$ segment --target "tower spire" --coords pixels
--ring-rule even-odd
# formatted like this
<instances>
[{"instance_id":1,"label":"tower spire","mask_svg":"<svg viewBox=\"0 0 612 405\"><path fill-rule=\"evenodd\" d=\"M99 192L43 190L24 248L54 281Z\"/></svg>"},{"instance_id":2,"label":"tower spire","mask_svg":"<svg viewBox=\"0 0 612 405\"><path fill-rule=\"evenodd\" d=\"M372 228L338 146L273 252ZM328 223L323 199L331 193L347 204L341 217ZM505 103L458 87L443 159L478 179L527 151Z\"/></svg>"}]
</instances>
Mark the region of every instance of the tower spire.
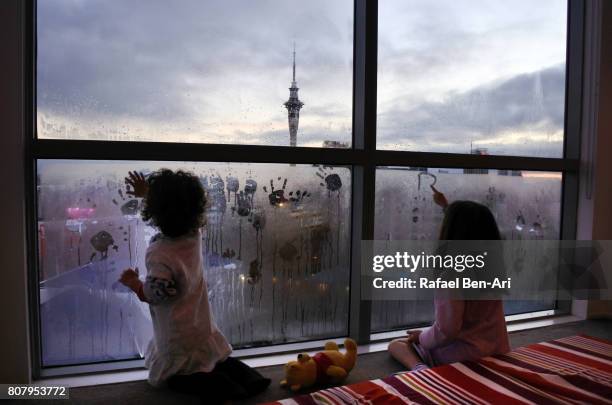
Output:
<instances>
[{"instance_id":1,"label":"tower spire","mask_svg":"<svg viewBox=\"0 0 612 405\"><path fill-rule=\"evenodd\" d=\"M289 138L289 146L297 146L297 134L299 123L299 114L300 110L304 104L299 100L298 93L299 88L297 87L296 76L296 60L295 41L293 44L293 53L292 76L292 81L291 83L289 100L284 103L285 108L288 110Z\"/></svg>"},{"instance_id":2,"label":"tower spire","mask_svg":"<svg viewBox=\"0 0 612 405\"><path fill-rule=\"evenodd\" d=\"M295 84L296 80L296 57L295 44L295 40L293 43L293 72L292 83Z\"/></svg>"}]
</instances>

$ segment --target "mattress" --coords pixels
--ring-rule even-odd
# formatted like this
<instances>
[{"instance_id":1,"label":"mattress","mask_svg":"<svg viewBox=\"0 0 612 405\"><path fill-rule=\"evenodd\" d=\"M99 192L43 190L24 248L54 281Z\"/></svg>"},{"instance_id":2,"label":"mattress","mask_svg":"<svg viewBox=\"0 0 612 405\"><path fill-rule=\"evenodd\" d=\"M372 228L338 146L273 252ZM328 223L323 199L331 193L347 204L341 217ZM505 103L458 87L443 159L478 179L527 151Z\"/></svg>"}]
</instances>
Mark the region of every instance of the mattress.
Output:
<instances>
[{"instance_id":1,"label":"mattress","mask_svg":"<svg viewBox=\"0 0 612 405\"><path fill-rule=\"evenodd\" d=\"M460 362L415 372L403 372L379 379L325 389L306 395L300 395L271 403L288 405L305 404L502 404L551 404L563 403L612 404L612 341L583 335L578 335L518 348L506 354L483 358L478 361Z\"/></svg>"}]
</instances>

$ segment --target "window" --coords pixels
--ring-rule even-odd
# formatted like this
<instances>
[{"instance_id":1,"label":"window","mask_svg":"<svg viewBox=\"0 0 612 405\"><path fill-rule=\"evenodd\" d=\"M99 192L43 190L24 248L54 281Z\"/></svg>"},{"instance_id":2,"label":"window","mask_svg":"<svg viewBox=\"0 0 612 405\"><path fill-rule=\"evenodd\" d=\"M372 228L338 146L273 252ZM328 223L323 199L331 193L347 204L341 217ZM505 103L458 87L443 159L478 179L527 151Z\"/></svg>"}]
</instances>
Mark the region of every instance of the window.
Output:
<instances>
[{"instance_id":1,"label":"window","mask_svg":"<svg viewBox=\"0 0 612 405\"><path fill-rule=\"evenodd\" d=\"M549 172L535 172L516 170L411 168L400 167L385 167L377 170L376 227L375 240L435 240L443 217L443 211L432 202L430 185L435 183L435 187L444 192L449 201L464 200L477 201L489 207L494 214L503 238L507 240L541 239L545 240L558 239L560 234L562 173Z\"/></svg>"},{"instance_id":2,"label":"window","mask_svg":"<svg viewBox=\"0 0 612 405\"><path fill-rule=\"evenodd\" d=\"M535 2L526 0L508 2L479 0L444 1L393 0L379 2L378 124L377 139L379 148L397 150L560 157L563 153L565 86L567 4L565 0L547 0Z\"/></svg>"},{"instance_id":3,"label":"window","mask_svg":"<svg viewBox=\"0 0 612 405\"><path fill-rule=\"evenodd\" d=\"M295 142L299 146L351 146L353 6L350 0L329 2L321 0L305 2L295 0L275 2L222 1L150 2L145 0L76 2L69 0L52 1L40 0L38 4L37 110L38 137L44 139L67 139L280 145L289 145L291 140L287 130L289 106L297 112ZM296 87L297 103L303 102L303 107L284 105L290 98L290 87Z\"/></svg>"},{"instance_id":4,"label":"window","mask_svg":"<svg viewBox=\"0 0 612 405\"><path fill-rule=\"evenodd\" d=\"M356 0L299 2L189 1L177 3L134 1L38 1L29 16L38 33L27 41L33 57L25 63L34 79L25 102L34 107L28 151L30 194L28 198L32 293L33 368L36 376L136 366L151 333L148 310L116 282L119 271L128 266L144 267L142 256L154 231L138 216L139 201L126 196L122 178L131 170L150 172L163 167L188 169L200 177L211 202L202 244L215 320L234 345L253 354L320 347L315 340L350 336L363 343L379 338L376 333L430 323L433 310L429 302L369 302L360 295L360 240L435 238L441 214L428 198L431 181L451 199L473 199L489 204L507 238L574 238L577 189L583 5L582 1L506 2L445 1L411 2ZM508 303L507 314L544 310L566 312L566 304L561 300ZM283 204L269 197L272 186L285 191Z\"/></svg>"},{"instance_id":5,"label":"window","mask_svg":"<svg viewBox=\"0 0 612 405\"><path fill-rule=\"evenodd\" d=\"M183 169L198 175L208 195L207 225L203 234L203 255L211 305L218 325L235 348L282 343L347 335L350 240L350 172L349 168L312 165L180 162L146 162L62 160L39 160L38 164L39 268L43 366L132 358L142 355L151 335L149 310L130 291L117 282L119 275L127 267L145 269L144 252L155 230L143 224L139 212L140 200L127 196L123 178L128 171L137 170L147 173L160 168Z\"/></svg>"},{"instance_id":6,"label":"window","mask_svg":"<svg viewBox=\"0 0 612 405\"><path fill-rule=\"evenodd\" d=\"M435 183L435 187L444 192L449 201L470 200L479 202L490 208L496 219L504 240L554 240L560 238L562 174L557 172L533 172L516 170L462 169L387 167L377 169L376 188L375 240L436 240L444 212L432 202L430 186ZM433 316L431 303L414 301L396 302L373 302L372 317L372 331L377 332L400 328L409 323L421 324L430 322ZM507 301L505 307L507 315L544 310L555 308L555 302L546 301Z\"/></svg>"}]
</instances>

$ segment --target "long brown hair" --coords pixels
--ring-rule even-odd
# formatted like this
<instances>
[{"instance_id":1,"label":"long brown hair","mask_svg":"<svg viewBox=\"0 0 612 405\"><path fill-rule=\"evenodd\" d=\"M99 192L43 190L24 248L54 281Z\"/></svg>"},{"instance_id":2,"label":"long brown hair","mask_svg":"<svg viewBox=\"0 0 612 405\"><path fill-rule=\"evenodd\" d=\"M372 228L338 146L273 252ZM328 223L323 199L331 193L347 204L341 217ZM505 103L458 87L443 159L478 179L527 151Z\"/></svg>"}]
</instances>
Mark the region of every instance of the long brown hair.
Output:
<instances>
[{"instance_id":1,"label":"long brown hair","mask_svg":"<svg viewBox=\"0 0 612 405\"><path fill-rule=\"evenodd\" d=\"M495 219L489 208L479 203L471 201L455 201L446 208L445 216L440 231L439 241L501 241L501 236ZM507 276L503 257L503 249L500 242L475 242L479 245L460 243L453 243L449 246L441 242L443 246L439 253L459 255L465 255L471 249L478 247L475 255L483 249L488 253L487 260L487 271L472 272L472 278L482 281L490 282L497 278L503 279ZM476 289L464 289L460 291L446 290L443 295L447 298L456 299L501 299L506 290ZM442 272L441 275L451 279L455 277L454 272Z\"/></svg>"},{"instance_id":2,"label":"long brown hair","mask_svg":"<svg viewBox=\"0 0 612 405\"><path fill-rule=\"evenodd\" d=\"M442 225L440 231L439 240L501 240L501 236L495 219L489 208L481 204L471 201L455 201L447 207Z\"/></svg>"}]
</instances>

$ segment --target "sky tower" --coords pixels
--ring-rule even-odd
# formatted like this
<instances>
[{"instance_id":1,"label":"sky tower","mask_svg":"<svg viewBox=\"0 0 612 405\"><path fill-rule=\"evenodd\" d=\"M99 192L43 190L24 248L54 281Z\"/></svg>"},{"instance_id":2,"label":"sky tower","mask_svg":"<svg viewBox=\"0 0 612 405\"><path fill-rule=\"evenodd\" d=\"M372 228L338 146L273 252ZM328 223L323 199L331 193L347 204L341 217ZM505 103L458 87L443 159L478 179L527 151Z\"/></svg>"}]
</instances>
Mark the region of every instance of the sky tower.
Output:
<instances>
[{"instance_id":1,"label":"sky tower","mask_svg":"<svg viewBox=\"0 0 612 405\"><path fill-rule=\"evenodd\" d=\"M298 99L298 92L299 88L297 87L295 71L296 71L295 55L296 57L295 46L294 42L293 53L293 78L290 89L290 96L288 101L283 104L288 111L288 119L290 138L290 146L293 147L297 146L297 134L299 123L299 114L300 110L304 104Z\"/></svg>"}]
</instances>

